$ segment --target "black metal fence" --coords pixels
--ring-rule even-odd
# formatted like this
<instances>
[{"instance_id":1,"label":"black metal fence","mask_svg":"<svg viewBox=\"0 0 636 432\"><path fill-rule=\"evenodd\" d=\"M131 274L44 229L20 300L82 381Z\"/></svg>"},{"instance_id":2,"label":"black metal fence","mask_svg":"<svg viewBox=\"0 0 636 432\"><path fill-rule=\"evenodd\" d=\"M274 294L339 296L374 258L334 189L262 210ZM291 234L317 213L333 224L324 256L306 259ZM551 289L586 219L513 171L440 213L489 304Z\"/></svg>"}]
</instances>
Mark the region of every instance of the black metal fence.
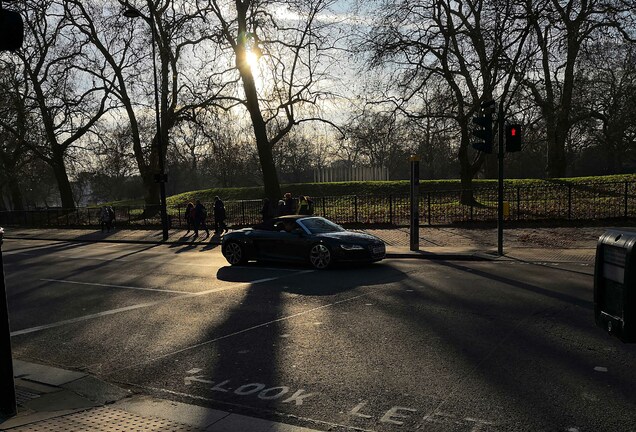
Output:
<instances>
[{"instance_id":1,"label":"black metal fence","mask_svg":"<svg viewBox=\"0 0 636 432\"><path fill-rule=\"evenodd\" d=\"M504 212L507 220L518 221L594 220L636 217L636 181L619 182L577 183L555 182L532 186L507 187L504 192ZM408 195L370 196L314 196L314 214L326 217L340 224L388 224L396 226L407 226L409 222L410 200ZM460 191L440 191L420 192L420 220L422 225L441 226L465 222L497 221L497 188L482 188L472 191L477 204L471 205L460 204ZM65 227L99 226L100 207L90 207L71 210L55 208L0 212L0 226ZM159 227L161 223L159 207L140 207L120 206L114 208L116 216L116 225L137 228ZM227 225L236 227L253 225L260 222L261 200L225 201ZM172 228L184 228L186 224L184 212L185 206L167 208ZM213 203L203 203L208 209L208 225L212 220Z\"/></svg>"}]
</instances>

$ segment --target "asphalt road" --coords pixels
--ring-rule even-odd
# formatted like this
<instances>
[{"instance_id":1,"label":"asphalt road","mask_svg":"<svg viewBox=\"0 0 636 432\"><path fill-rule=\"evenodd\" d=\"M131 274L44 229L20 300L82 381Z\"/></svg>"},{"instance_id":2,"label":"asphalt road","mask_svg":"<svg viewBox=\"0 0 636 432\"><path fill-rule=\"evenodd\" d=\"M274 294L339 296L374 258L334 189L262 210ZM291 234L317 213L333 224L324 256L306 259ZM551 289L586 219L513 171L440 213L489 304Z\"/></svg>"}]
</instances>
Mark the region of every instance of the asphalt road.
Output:
<instances>
[{"instance_id":1,"label":"asphalt road","mask_svg":"<svg viewBox=\"0 0 636 432\"><path fill-rule=\"evenodd\" d=\"M636 431L636 346L623 344L594 326L592 297L594 268L587 263L460 262L416 260L388 260L372 265L321 271L281 265L227 266L217 247L108 244L6 240L3 247L14 358L83 371L143 393L324 430L403 431Z\"/></svg>"}]
</instances>

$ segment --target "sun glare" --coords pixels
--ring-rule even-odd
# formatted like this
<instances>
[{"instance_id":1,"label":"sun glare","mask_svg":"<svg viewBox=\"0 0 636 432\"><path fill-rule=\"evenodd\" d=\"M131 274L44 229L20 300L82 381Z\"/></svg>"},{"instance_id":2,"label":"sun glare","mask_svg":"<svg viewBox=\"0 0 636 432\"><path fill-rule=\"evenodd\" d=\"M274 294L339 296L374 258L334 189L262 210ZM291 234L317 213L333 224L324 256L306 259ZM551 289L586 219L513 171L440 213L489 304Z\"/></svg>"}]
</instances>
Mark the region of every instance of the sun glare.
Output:
<instances>
[{"instance_id":1,"label":"sun glare","mask_svg":"<svg viewBox=\"0 0 636 432\"><path fill-rule=\"evenodd\" d=\"M253 73L256 72L258 63L258 58L257 54L250 50L250 51L247 52L246 56L246 60L248 64L252 70Z\"/></svg>"}]
</instances>

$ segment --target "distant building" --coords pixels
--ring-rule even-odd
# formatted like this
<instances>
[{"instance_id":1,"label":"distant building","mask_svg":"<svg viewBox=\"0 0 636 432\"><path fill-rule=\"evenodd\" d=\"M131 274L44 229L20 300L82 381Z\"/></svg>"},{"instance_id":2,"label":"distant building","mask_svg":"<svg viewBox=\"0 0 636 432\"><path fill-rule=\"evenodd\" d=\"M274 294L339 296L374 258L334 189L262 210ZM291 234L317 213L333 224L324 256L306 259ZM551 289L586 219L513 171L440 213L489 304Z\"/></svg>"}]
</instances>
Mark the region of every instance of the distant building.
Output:
<instances>
[{"instance_id":1,"label":"distant building","mask_svg":"<svg viewBox=\"0 0 636 432\"><path fill-rule=\"evenodd\" d=\"M314 183L335 182L358 181L384 181L389 180L389 170L385 167L331 167L333 168L314 169Z\"/></svg>"}]
</instances>

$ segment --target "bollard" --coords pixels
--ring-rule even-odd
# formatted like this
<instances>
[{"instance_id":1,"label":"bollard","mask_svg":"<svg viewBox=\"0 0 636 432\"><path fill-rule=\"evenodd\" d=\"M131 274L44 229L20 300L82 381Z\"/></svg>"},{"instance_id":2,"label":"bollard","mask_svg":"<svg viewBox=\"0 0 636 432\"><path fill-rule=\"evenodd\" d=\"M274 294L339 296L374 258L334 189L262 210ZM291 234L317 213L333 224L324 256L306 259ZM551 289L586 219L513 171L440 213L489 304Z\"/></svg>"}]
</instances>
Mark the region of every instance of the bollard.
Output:
<instances>
[{"instance_id":1,"label":"bollard","mask_svg":"<svg viewBox=\"0 0 636 432\"><path fill-rule=\"evenodd\" d=\"M11 417L17 415L16 395L14 382L10 333L7 298L2 257L2 246L4 233L4 229L0 227L0 381L2 384L2 389L0 392L0 416L7 417Z\"/></svg>"},{"instance_id":2,"label":"bollard","mask_svg":"<svg viewBox=\"0 0 636 432\"><path fill-rule=\"evenodd\" d=\"M410 179L411 190L410 197L411 204L410 215L410 251L419 251L419 179L420 181L419 169L420 155L412 155L410 158L410 170L411 174Z\"/></svg>"}]
</instances>

